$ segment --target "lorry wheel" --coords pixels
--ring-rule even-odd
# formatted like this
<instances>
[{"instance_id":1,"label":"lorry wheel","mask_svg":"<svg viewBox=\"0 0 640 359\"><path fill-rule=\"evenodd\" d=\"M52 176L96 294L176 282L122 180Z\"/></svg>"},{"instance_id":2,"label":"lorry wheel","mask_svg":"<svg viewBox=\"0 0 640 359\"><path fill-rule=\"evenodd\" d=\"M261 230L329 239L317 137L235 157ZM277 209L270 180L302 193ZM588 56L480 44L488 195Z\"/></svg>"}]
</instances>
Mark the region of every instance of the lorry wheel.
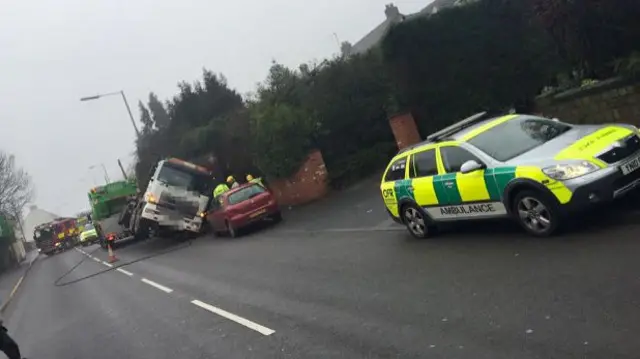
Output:
<instances>
[{"instance_id":1,"label":"lorry wheel","mask_svg":"<svg viewBox=\"0 0 640 359\"><path fill-rule=\"evenodd\" d=\"M149 236L149 228L147 224L144 222L146 222L142 217L141 219L140 213L137 214L135 218L134 229L134 234L136 238L136 239L143 240L148 238Z\"/></svg>"}]
</instances>

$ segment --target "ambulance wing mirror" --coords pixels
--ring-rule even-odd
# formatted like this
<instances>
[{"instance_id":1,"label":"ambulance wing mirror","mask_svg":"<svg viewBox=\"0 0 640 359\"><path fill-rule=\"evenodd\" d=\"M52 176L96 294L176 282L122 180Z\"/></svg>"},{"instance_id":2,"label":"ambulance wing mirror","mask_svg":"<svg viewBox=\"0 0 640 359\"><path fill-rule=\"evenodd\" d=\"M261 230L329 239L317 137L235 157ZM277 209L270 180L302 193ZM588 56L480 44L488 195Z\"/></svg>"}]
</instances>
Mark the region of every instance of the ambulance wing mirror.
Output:
<instances>
[{"instance_id":1,"label":"ambulance wing mirror","mask_svg":"<svg viewBox=\"0 0 640 359\"><path fill-rule=\"evenodd\" d=\"M464 174L470 173L479 170L486 168L486 165L478 163L478 162L474 160L470 160L463 163L460 169L460 172Z\"/></svg>"}]
</instances>

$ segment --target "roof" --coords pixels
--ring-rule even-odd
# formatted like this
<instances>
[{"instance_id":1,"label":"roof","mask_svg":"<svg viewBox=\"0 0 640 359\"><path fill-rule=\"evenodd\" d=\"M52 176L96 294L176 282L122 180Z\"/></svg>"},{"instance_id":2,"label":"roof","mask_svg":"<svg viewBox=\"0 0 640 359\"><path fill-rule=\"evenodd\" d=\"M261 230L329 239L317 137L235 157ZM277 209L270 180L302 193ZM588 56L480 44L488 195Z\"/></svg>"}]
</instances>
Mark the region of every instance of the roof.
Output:
<instances>
[{"instance_id":1,"label":"roof","mask_svg":"<svg viewBox=\"0 0 640 359\"><path fill-rule=\"evenodd\" d=\"M406 15L398 12L394 15L389 16L388 13L386 19L363 37L352 45L349 50L349 54L359 54L364 53L379 44L394 24L407 20L429 16L436 13L443 8L448 8L476 1L477 0L435 0L417 13ZM385 13L389 12L390 10L397 11L397 8L390 3L386 8Z\"/></svg>"},{"instance_id":2,"label":"roof","mask_svg":"<svg viewBox=\"0 0 640 359\"><path fill-rule=\"evenodd\" d=\"M350 50L350 54L359 54L364 53L377 45L385 37L387 33L390 29L392 25L398 23L402 21L406 18L406 15L400 14L400 18L395 19L393 18L387 18L361 39L352 46Z\"/></svg>"}]
</instances>

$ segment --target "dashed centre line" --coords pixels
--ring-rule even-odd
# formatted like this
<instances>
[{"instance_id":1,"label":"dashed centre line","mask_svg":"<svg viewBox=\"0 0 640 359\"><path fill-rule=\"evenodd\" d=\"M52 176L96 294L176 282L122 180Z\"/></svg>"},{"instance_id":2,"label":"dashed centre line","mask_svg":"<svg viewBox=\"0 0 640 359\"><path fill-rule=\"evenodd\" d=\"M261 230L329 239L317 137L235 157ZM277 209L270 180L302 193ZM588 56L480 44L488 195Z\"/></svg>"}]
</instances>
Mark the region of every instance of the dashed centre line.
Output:
<instances>
[{"instance_id":1,"label":"dashed centre line","mask_svg":"<svg viewBox=\"0 0 640 359\"><path fill-rule=\"evenodd\" d=\"M208 311L218 315L242 325L248 328L258 332L266 336L272 335L275 331L271 329L229 312L209 304L203 302L198 300L192 300L191 303Z\"/></svg>"},{"instance_id":2,"label":"dashed centre line","mask_svg":"<svg viewBox=\"0 0 640 359\"><path fill-rule=\"evenodd\" d=\"M167 287L153 281L149 280L145 278L142 278L141 281L162 291L166 293L172 293L173 291L173 289Z\"/></svg>"},{"instance_id":3,"label":"dashed centre line","mask_svg":"<svg viewBox=\"0 0 640 359\"><path fill-rule=\"evenodd\" d=\"M229 312L207 303L193 299L191 303L205 310L253 330L265 336L268 336L276 332L275 330L265 327L250 320ZM146 278L140 278L141 282L151 286L165 293L172 293L173 289L170 288ZM114 268L113 265L100 259L81 249L74 248L79 252L91 259L110 268ZM115 267L115 270L132 278L135 274L119 267Z\"/></svg>"},{"instance_id":4,"label":"dashed centre line","mask_svg":"<svg viewBox=\"0 0 640 359\"><path fill-rule=\"evenodd\" d=\"M133 273L132 273L121 268L117 268L116 271L120 272L128 276L133 276Z\"/></svg>"}]
</instances>

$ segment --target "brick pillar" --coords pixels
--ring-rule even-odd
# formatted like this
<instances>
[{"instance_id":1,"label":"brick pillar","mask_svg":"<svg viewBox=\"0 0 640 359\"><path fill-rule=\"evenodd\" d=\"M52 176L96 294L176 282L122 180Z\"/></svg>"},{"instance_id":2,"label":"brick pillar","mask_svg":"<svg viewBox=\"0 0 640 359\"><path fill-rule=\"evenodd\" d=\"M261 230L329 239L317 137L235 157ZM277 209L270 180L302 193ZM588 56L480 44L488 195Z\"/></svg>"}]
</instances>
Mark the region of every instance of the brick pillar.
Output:
<instances>
[{"instance_id":1,"label":"brick pillar","mask_svg":"<svg viewBox=\"0 0 640 359\"><path fill-rule=\"evenodd\" d=\"M411 113L402 113L390 117L389 121L398 147L400 150L407 147L422 141L414 119Z\"/></svg>"}]
</instances>

